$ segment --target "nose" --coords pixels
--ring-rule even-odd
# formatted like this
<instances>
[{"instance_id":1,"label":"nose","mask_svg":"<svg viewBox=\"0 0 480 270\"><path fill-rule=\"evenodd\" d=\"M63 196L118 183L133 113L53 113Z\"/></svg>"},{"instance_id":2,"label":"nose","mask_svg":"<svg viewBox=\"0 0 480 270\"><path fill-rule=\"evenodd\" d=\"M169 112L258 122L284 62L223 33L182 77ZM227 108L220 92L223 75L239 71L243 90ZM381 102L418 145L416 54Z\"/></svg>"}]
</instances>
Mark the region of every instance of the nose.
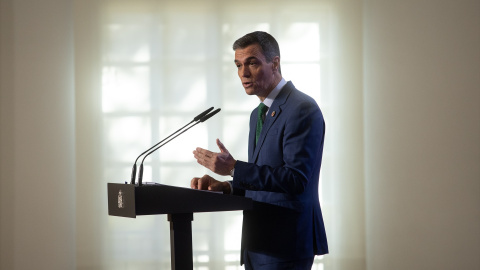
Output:
<instances>
[{"instance_id":1,"label":"nose","mask_svg":"<svg viewBox=\"0 0 480 270\"><path fill-rule=\"evenodd\" d=\"M243 65L239 71L239 75L242 77L250 77L251 74L248 68L249 67L244 66Z\"/></svg>"}]
</instances>

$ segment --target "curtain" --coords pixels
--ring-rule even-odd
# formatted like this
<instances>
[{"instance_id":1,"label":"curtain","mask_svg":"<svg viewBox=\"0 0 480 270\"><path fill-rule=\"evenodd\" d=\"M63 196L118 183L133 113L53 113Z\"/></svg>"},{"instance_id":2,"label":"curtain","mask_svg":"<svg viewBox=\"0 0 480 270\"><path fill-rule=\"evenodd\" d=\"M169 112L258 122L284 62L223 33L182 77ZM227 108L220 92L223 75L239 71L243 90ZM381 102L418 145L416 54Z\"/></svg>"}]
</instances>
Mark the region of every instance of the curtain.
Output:
<instances>
[{"instance_id":1,"label":"curtain","mask_svg":"<svg viewBox=\"0 0 480 270\"><path fill-rule=\"evenodd\" d=\"M331 251L331 255L316 257L313 269L339 269L364 268L363 173L361 169L361 147L355 144L361 138L361 61L360 4L330 1L157 1L78 1L74 2L75 26L76 184L77 269L166 269L170 268L169 224L166 216L144 216L131 219L107 216L106 186L108 182L121 183L129 181L132 165L138 155L188 122L200 112L212 106L223 109L214 118L193 128L145 159L144 181L187 187L192 177L210 173L195 162L192 152L197 146L217 151L215 139L219 137L236 159L247 160L248 119L251 111L258 103L257 98L246 95L236 74L231 45L239 37L249 32L260 30L270 32L280 44L283 77L317 100L326 118L327 131L319 192ZM242 212L222 212L193 214L193 256L195 269L244 269L239 265ZM215 176L219 181L229 178Z\"/></svg>"}]
</instances>

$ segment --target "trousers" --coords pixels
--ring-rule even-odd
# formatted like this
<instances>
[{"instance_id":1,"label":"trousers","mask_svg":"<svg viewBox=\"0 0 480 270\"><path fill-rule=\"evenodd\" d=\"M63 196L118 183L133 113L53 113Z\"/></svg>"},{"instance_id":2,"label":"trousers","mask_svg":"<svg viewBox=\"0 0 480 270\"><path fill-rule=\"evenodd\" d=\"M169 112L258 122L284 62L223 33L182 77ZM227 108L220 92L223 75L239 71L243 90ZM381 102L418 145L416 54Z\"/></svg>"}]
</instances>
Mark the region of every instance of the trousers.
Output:
<instances>
[{"instance_id":1,"label":"trousers","mask_svg":"<svg viewBox=\"0 0 480 270\"><path fill-rule=\"evenodd\" d=\"M262 254L245 250L244 254L244 258L245 270L311 270L314 261L314 257L309 257L309 258L292 261L284 261L280 260L276 261L269 258L267 263L266 260L267 255Z\"/></svg>"}]
</instances>

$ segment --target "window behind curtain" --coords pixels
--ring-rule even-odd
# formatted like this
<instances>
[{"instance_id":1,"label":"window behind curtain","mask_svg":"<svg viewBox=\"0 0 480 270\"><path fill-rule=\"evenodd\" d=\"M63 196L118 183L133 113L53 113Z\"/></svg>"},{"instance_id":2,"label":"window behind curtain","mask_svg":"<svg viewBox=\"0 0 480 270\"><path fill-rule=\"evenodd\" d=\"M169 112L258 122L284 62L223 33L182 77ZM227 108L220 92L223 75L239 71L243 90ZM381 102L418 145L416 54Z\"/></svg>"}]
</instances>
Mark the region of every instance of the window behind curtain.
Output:
<instances>
[{"instance_id":1,"label":"window behind curtain","mask_svg":"<svg viewBox=\"0 0 480 270\"><path fill-rule=\"evenodd\" d=\"M267 1L255 2L211 1L106 1L103 11L103 57L102 92L105 157L104 182L129 182L133 162L139 154L190 121L197 114L210 107L223 108L220 113L205 123L199 124L145 159L144 180L188 188L191 178L208 173L221 181L229 178L214 175L195 162L192 152L197 146L218 152L215 139L219 137L236 159L247 160L248 121L250 113L258 104L258 98L246 95L236 73L231 46L236 39L249 32L260 30L270 32L280 44L283 77L293 82L297 88L315 98L325 114L328 109L328 94L331 81L329 71L331 59L332 19L330 6L314 2L295 2ZM166 216L143 216L136 219L109 217L107 250L112 269L170 269L169 224ZM244 269L238 265L242 220L242 212L195 213L193 224L193 249L195 269ZM316 257L314 269L324 269L323 257ZM324 161L329 154L324 153Z\"/></svg>"}]
</instances>

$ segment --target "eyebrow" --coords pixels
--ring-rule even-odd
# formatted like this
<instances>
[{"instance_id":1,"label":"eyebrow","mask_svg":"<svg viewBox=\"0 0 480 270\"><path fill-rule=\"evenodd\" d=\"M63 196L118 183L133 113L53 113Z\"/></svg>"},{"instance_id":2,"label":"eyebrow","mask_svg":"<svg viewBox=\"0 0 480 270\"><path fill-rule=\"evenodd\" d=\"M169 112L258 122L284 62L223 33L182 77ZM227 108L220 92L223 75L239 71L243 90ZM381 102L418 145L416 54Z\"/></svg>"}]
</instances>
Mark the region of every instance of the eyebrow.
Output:
<instances>
[{"instance_id":1,"label":"eyebrow","mask_svg":"<svg viewBox=\"0 0 480 270\"><path fill-rule=\"evenodd\" d=\"M249 56L251 57L246 58L244 62L247 62L253 59L255 60L259 60L258 58L254 56ZM234 63L241 63L241 61L240 61L236 59L235 58Z\"/></svg>"}]
</instances>

